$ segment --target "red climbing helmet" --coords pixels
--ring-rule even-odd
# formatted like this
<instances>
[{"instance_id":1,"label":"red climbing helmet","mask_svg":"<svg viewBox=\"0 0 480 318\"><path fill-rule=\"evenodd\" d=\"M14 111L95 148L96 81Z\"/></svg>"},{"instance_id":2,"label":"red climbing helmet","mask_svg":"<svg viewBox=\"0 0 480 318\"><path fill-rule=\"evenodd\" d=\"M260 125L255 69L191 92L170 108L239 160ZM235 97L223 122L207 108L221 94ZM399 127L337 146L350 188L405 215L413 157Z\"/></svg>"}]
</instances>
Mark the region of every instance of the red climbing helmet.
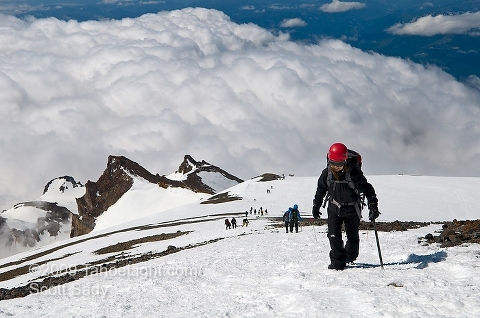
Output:
<instances>
[{"instance_id":1,"label":"red climbing helmet","mask_svg":"<svg viewBox=\"0 0 480 318\"><path fill-rule=\"evenodd\" d=\"M344 162L347 160L348 156L348 150L346 146L344 144L340 143L335 143L330 146L327 156L327 159L332 162Z\"/></svg>"}]
</instances>

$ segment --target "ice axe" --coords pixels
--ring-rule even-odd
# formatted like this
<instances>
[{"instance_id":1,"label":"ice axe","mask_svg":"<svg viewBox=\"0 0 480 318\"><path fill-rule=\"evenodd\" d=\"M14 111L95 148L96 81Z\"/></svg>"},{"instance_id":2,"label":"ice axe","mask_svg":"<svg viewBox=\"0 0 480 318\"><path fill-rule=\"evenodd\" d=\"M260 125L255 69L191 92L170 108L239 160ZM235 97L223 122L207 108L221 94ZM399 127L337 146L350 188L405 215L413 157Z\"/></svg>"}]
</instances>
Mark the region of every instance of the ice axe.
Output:
<instances>
[{"instance_id":1,"label":"ice axe","mask_svg":"<svg viewBox=\"0 0 480 318\"><path fill-rule=\"evenodd\" d=\"M382 270L383 269L384 269L382 257L378 235L376 226L376 222L374 218L372 221L373 222L375 235L376 241L379 257L380 262Z\"/></svg>"}]
</instances>

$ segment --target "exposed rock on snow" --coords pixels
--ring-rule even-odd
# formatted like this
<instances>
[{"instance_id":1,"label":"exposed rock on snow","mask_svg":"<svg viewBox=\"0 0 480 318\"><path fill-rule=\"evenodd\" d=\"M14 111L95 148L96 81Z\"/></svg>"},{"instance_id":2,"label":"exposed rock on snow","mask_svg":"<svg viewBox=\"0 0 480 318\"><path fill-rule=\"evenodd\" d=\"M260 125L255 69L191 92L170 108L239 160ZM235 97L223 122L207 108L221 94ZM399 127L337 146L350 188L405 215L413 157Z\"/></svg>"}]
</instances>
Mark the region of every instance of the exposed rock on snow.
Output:
<instances>
[{"instance_id":1,"label":"exposed rock on snow","mask_svg":"<svg viewBox=\"0 0 480 318\"><path fill-rule=\"evenodd\" d=\"M391 222L383 222L377 221L376 224L377 231L382 232L389 232L406 231L410 229L415 229L427 226L439 222L416 222L412 221L404 222L398 220ZM306 225L322 226L328 223L326 218L317 219L309 218L304 218L302 222ZM374 224L370 221L360 220L359 230L363 231L368 230L374 230ZM274 220L279 223L272 224L273 227L284 227L284 223L281 217L270 217L270 219Z\"/></svg>"},{"instance_id":2,"label":"exposed rock on snow","mask_svg":"<svg viewBox=\"0 0 480 318\"><path fill-rule=\"evenodd\" d=\"M228 192L224 192L213 196L208 199L208 200L201 202L201 204L215 204L228 202L238 200L242 200L242 198L235 195L233 195Z\"/></svg>"},{"instance_id":3,"label":"exposed rock on snow","mask_svg":"<svg viewBox=\"0 0 480 318\"><path fill-rule=\"evenodd\" d=\"M276 180L280 180L284 178L285 177L280 176L276 174L270 173L266 173L262 175L261 176L259 176L263 178L258 181L260 182L264 182Z\"/></svg>"},{"instance_id":4,"label":"exposed rock on snow","mask_svg":"<svg viewBox=\"0 0 480 318\"><path fill-rule=\"evenodd\" d=\"M453 220L453 222L444 222L443 229L441 233L437 237L430 233L425 236L424 239L428 243L440 243L442 247L450 247L460 245L464 243L480 243L480 220L475 220L473 221L469 220L463 221Z\"/></svg>"}]
</instances>

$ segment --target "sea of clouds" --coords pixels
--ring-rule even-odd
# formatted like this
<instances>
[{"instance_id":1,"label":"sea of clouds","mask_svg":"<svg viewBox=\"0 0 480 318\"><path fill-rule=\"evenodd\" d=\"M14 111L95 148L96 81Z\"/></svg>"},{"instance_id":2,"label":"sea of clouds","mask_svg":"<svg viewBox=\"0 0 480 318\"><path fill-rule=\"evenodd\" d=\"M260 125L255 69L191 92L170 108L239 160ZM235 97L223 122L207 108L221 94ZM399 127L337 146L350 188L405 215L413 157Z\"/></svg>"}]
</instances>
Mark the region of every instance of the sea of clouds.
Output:
<instances>
[{"instance_id":1,"label":"sea of clouds","mask_svg":"<svg viewBox=\"0 0 480 318\"><path fill-rule=\"evenodd\" d=\"M325 155L331 143L340 141L363 154L365 172L369 174L413 174L459 176L479 176L478 163L480 156L480 94L436 67L425 67L406 60L362 51L337 40L322 40L316 45L305 45L291 42L286 34L276 35L253 24L235 24L223 12L198 8L146 15L132 19L78 22L58 20L54 18L22 20L4 14L0 18L0 146L0 207L4 209L17 202L39 198L46 182L58 176L71 175L78 181L96 180L105 168L108 155L125 155L154 173L169 174L175 171L186 153L199 160L203 159L245 179L267 172L312 176L319 174L325 163Z\"/></svg>"}]
</instances>

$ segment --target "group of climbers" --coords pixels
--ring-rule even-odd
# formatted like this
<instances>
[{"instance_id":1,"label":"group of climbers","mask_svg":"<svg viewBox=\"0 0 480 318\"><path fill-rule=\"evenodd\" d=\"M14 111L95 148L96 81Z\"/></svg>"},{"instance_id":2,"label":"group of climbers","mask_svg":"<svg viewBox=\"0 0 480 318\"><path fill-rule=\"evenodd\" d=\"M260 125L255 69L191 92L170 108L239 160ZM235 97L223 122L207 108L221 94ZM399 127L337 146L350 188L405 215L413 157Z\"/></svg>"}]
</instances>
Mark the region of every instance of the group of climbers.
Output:
<instances>
[{"instance_id":1,"label":"group of climbers","mask_svg":"<svg viewBox=\"0 0 480 318\"><path fill-rule=\"evenodd\" d=\"M295 226L295 232L298 233L299 221L301 221L301 218L300 213L298 209L298 205L294 203L293 207L289 207L287 211L286 210L283 216L283 221L285 224L286 233L288 233L290 228L290 233L293 233L293 229Z\"/></svg>"}]
</instances>

